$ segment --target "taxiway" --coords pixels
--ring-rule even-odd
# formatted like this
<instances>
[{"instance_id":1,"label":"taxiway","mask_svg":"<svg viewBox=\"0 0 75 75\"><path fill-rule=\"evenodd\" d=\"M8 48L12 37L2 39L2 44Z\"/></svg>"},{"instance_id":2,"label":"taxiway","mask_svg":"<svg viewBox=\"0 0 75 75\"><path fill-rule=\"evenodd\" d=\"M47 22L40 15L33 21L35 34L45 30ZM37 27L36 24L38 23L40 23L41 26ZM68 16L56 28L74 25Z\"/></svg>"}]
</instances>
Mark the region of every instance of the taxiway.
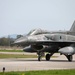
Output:
<instances>
[{"instance_id":1,"label":"taxiway","mask_svg":"<svg viewBox=\"0 0 75 75\"><path fill-rule=\"evenodd\" d=\"M39 70L50 70L54 69L52 70L57 69L75 69L75 55L73 55L73 61L72 62L68 62L66 57L62 55L60 56L59 57L59 53L57 58L51 58L51 60L49 61L45 61L44 57L40 62L36 60L38 59L36 58L16 58L4 59L0 59L0 72L2 72L3 67L5 67L5 71L26 71ZM56 55L57 55L57 54L56 53Z\"/></svg>"}]
</instances>

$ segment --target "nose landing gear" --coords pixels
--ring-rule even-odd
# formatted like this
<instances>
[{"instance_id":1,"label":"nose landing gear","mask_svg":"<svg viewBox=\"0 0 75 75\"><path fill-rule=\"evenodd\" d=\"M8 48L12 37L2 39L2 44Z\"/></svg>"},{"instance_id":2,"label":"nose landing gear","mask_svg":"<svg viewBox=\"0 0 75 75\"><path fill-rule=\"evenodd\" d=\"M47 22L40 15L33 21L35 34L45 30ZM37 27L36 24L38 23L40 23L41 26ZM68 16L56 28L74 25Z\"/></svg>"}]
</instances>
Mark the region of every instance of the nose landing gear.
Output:
<instances>
[{"instance_id":1,"label":"nose landing gear","mask_svg":"<svg viewBox=\"0 0 75 75\"><path fill-rule=\"evenodd\" d=\"M40 61L42 56L44 56L44 52L39 51L37 52L38 56L38 61Z\"/></svg>"}]
</instances>

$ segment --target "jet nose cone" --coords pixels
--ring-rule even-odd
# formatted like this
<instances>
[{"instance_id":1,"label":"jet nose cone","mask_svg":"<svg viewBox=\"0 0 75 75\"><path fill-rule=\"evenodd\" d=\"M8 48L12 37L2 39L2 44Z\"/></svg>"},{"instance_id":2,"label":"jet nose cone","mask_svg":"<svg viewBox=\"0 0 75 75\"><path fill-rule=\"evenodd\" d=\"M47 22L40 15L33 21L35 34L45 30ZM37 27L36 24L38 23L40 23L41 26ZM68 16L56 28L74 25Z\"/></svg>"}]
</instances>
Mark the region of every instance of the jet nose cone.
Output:
<instances>
[{"instance_id":1,"label":"jet nose cone","mask_svg":"<svg viewBox=\"0 0 75 75\"><path fill-rule=\"evenodd\" d=\"M13 43L16 44L26 43L28 39L25 35L24 37L22 37L18 39Z\"/></svg>"}]
</instances>

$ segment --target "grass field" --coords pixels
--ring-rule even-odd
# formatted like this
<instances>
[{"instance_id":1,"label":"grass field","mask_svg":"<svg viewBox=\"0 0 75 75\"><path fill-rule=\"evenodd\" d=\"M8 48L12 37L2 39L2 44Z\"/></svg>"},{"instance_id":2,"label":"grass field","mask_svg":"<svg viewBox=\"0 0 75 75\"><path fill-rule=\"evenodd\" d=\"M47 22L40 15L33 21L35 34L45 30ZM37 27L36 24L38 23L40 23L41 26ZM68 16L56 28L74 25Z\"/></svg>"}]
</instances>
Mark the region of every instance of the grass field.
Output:
<instances>
[{"instance_id":1,"label":"grass field","mask_svg":"<svg viewBox=\"0 0 75 75\"><path fill-rule=\"evenodd\" d=\"M0 59L3 58L36 58L38 56L36 55L30 55L18 54L0 54Z\"/></svg>"},{"instance_id":2,"label":"grass field","mask_svg":"<svg viewBox=\"0 0 75 75\"><path fill-rule=\"evenodd\" d=\"M0 59L7 58L38 58L37 54L35 55L31 55L19 54L0 54ZM57 56L52 56L52 58L57 58ZM45 56L44 55L44 57L45 57Z\"/></svg>"},{"instance_id":3,"label":"grass field","mask_svg":"<svg viewBox=\"0 0 75 75\"><path fill-rule=\"evenodd\" d=\"M32 71L20 72L10 72L2 73L1 71L0 75L75 75L75 69L71 70L54 70L42 71Z\"/></svg>"},{"instance_id":4,"label":"grass field","mask_svg":"<svg viewBox=\"0 0 75 75\"><path fill-rule=\"evenodd\" d=\"M0 52L25 52L22 50L0 50Z\"/></svg>"},{"instance_id":5,"label":"grass field","mask_svg":"<svg viewBox=\"0 0 75 75\"><path fill-rule=\"evenodd\" d=\"M37 54L35 55L31 55L19 54L4 54L0 53L0 58L37 58ZM25 52L22 50L0 50L0 52ZM52 58L56 58L58 56L52 56Z\"/></svg>"}]
</instances>

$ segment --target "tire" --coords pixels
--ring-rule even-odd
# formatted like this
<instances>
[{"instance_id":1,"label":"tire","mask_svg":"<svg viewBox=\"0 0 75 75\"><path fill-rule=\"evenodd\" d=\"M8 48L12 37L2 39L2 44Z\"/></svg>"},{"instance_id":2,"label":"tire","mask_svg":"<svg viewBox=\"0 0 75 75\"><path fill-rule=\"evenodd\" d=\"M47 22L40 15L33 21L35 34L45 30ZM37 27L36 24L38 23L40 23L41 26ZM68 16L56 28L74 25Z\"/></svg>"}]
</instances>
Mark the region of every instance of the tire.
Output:
<instances>
[{"instance_id":1,"label":"tire","mask_svg":"<svg viewBox=\"0 0 75 75\"><path fill-rule=\"evenodd\" d=\"M72 55L68 55L67 57L69 62L71 62L73 58Z\"/></svg>"},{"instance_id":2,"label":"tire","mask_svg":"<svg viewBox=\"0 0 75 75\"><path fill-rule=\"evenodd\" d=\"M50 59L50 54L47 54L46 57L46 61L49 61Z\"/></svg>"}]
</instances>

